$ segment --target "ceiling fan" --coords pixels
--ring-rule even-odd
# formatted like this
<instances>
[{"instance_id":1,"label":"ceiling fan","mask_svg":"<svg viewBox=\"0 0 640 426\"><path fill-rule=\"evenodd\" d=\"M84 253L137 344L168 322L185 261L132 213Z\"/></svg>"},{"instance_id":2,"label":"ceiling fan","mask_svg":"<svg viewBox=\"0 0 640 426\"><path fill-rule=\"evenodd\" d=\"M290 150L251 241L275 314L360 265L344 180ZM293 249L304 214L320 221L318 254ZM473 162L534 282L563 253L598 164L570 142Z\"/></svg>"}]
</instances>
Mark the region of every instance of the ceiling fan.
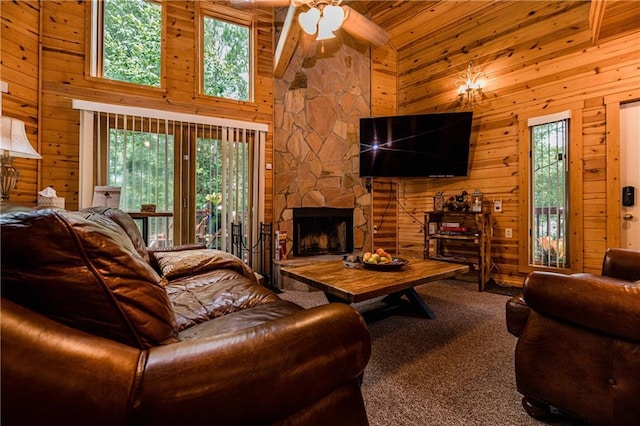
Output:
<instances>
[{"instance_id":1,"label":"ceiling fan","mask_svg":"<svg viewBox=\"0 0 640 426\"><path fill-rule=\"evenodd\" d=\"M385 44L390 38L385 30L348 5L342 5L342 0L230 0L232 5L238 7L277 7L290 6L301 9L298 12L298 22L303 31L310 36L316 36L316 40L326 40L334 37L337 30L341 29L353 36L377 46Z\"/></svg>"}]
</instances>

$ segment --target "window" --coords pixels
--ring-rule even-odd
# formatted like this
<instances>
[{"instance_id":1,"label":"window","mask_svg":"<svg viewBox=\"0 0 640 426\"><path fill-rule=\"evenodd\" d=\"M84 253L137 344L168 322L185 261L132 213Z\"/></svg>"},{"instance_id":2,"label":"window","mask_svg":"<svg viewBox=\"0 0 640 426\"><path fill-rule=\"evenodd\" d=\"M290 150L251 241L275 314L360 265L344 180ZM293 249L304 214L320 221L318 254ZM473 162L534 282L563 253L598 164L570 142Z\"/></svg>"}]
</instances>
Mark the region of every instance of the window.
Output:
<instances>
[{"instance_id":1,"label":"window","mask_svg":"<svg viewBox=\"0 0 640 426\"><path fill-rule=\"evenodd\" d=\"M147 86L160 87L161 75L162 7L159 2L148 0L103 0L94 2L93 17L93 45L91 75L108 79Z\"/></svg>"},{"instance_id":2,"label":"window","mask_svg":"<svg viewBox=\"0 0 640 426\"><path fill-rule=\"evenodd\" d=\"M194 241L205 243L209 247L232 252L249 263L253 254L251 250L258 238L260 221L263 216L262 177L266 125L145 109L96 103L76 100L73 108L84 110L81 121L81 156L84 160L81 169L81 188L80 207L86 206L84 188L92 190L95 185L121 186L120 209L137 212L142 204L155 204L157 211L174 213L172 218L160 217L149 219L148 243L152 246L174 245Z\"/></svg>"},{"instance_id":3,"label":"window","mask_svg":"<svg viewBox=\"0 0 640 426\"><path fill-rule=\"evenodd\" d=\"M251 177L252 148L256 142L256 133L242 129L232 129L215 126L202 126L198 131L196 143L196 241L203 243L210 248L227 249L229 224L243 225L238 228L240 232L246 231L250 221L251 197L250 187ZM241 252L246 254L246 235L240 235Z\"/></svg>"},{"instance_id":4,"label":"window","mask_svg":"<svg viewBox=\"0 0 640 426\"><path fill-rule=\"evenodd\" d=\"M250 22L231 22L223 20L218 16L207 10L203 16L202 26L203 30L202 44L202 80L203 94L211 96L243 101L250 100L251 71L250 66L251 27Z\"/></svg>"},{"instance_id":5,"label":"window","mask_svg":"<svg viewBox=\"0 0 640 426\"><path fill-rule=\"evenodd\" d=\"M582 102L565 105L567 110L549 113L543 116L523 114L519 117L519 228L524 236L518 240L519 272L526 273L536 269L560 270L580 272L583 267L583 237L584 229L583 216L584 206L582 182L584 178Z\"/></svg>"},{"instance_id":6,"label":"window","mask_svg":"<svg viewBox=\"0 0 640 426\"><path fill-rule=\"evenodd\" d=\"M568 263L567 241L568 231L568 164L567 157L568 153L569 119L565 118L561 120L530 125L530 139L532 143L530 162L530 227L531 233L530 264L539 265L558 268L566 268Z\"/></svg>"},{"instance_id":7,"label":"window","mask_svg":"<svg viewBox=\"0 0 640 426\"><path fill-rule=\"evenodd\" d=\"M100 115L101 121L98 126L109 137L97 139L103 142L102 151L106 151L106 185L121 187L120 208L126 211L138 211L143 204L155 204L157 211L172 212L174 203L174 175L173 171L174 145L174 135L169 132L165 122L137 117L114 115ZM165 217L149 218L149 243L154 246L172 245L173 240L171 219Z\"/></svg>"}]
</instances>

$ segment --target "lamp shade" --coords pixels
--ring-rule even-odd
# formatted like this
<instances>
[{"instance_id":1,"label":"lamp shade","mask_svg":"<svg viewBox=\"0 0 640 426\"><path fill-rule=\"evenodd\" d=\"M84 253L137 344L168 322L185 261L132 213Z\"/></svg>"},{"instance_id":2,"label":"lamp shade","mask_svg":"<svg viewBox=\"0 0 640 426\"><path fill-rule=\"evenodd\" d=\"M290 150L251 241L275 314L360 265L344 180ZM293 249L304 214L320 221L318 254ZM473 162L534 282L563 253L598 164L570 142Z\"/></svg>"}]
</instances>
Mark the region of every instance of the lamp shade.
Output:
<instances>
[{"instance_id":1,"label":"lamp shade","mask_svg":"<svg viewBox=\"0 0 640 426\"><path fill-rule=\"evenodd\" d=\"M32 147L26 135L25 126L23 121L3 116L2 115L0 123L0 150L7 151L10 156L34 159L40 159L42 158Z\"/></svg>"}]
</instances>

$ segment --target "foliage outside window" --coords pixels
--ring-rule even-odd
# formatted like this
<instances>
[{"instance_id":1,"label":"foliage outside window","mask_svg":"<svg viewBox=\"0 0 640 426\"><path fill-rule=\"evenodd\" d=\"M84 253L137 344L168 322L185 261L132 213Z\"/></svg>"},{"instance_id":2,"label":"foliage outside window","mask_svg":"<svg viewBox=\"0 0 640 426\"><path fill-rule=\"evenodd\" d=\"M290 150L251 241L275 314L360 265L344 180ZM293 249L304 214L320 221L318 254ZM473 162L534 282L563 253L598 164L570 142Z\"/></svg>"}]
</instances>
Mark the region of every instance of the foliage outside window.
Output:
<instances>
[{"instance_id":1,"label":"foliage outside window","mask_svg":"<svg viewBox=\"0 0 640 426\"><path fill-rule=\"evenodd\" d=\"M249 225L250 197L250 150L254 136L252 132L235 132L214 128L204 129L206 137L198 137L196 143L196 217L197 221L196 232L196 242L204 243L208 248L221 248L225 245L223 241L230 233L221 231L229 228L229 223L242 224L246 230Z\"/></svg>"},{"instance_id":2,"label":"foliage outside window","mask_svg":"<svg viewBox=\"0 0 640 426\"><path fill-rule=\"evenodd\" d=\"M97 130L96 152L105 153L97 157L100 183L121 188L120 208L126 211L138 211L142 204L155 204L157 211L177 213L180 209L186 209L180 223L175 223L174 218L160 217L149 218L149 244L154 247L194 241L204 243L207 247L231 251L232 224L242 226L242 258L247 260L249 256L247 242L252 226L250 214L252 207L252 165L259 132L248 129L125 115L102 113L96 123ZM195 153L194 162L177 161L181 155L178 148L189 146L188 151ZM180 179L193 174L195 179Z\"/></svg>"},{"instance_id":3,"label":"foliage outside window","mask_svg":"<svg viewBox=\"0 0 640 426\"><path fill-rule=\"evenodd\" d=\"M155 204L157 211L174 212L174 134L169 134L157 123L152 124L148 119L132 123L122 118L118 127L125 125L128 129L137 126L138 131L112 127L108 129L107 185L121 187L120 208L126 211L138 211L143 204ZM154 246L173 245L172 229L173 223L170 217L149 218L149 244Z\"/></svg>"},{"instance_id":4,"label":"foliage outside window","mask_svg":"<svg viewBox=\"0 0 640 426\"><path fill-rule=\"evenodd\" d=\"M162 7L160 3L146 0L105 0L96 4L102 5L103 21L102 43L101 70L97 70L103 78L147 86L160 87L161 74Z\"/></svg>"},{"instance_id":5,"label":"foliage outside window","mask_svg":"<svg viewBox=\"0 0 640 426\"><path fill-rule=\"evenodd\" d=\"M530 253L530 264L558 268L566 268L569 262L567 246L568 238L568 161L567 156L569 119L530 126L532 144L530 176L531 188L530 213L531 244Z\"/></svg>"},{"instance_id":6,"label":"foliage outside window","mask_svg":"<svg viewBox=\"0 0 640 426\"><path fill-rule=\"evenodd\" d=\"M244 101L249 101L250 94L250 26L227 22L210 16L204 16L203 21L204 32L203 37L203 91L206 95Z\"/></svg>"},{"instance_id":7,"label":"foliage outside window","mask_svg":"<svg viewBox=\"0 0 640 426\"><path fill-rule=\"evenodd\" d=\"M139 209L142 204L155 204L159 211L173 211L173 194L174 182L173 163L174 151L173 136L150 132L117 130L112 128L109 132L109 152L108 185L122 187L120 204L121 208L130 211Z\"/></svg>"}]
</instances>

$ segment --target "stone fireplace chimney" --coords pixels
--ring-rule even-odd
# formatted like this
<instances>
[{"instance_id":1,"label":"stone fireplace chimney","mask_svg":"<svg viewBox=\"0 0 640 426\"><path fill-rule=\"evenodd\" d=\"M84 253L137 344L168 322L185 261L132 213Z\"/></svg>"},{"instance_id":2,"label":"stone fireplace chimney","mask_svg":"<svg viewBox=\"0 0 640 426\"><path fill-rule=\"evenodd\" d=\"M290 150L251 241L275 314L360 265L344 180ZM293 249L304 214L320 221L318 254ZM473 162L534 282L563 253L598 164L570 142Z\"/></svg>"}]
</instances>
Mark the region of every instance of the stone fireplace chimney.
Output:
<instances>
[{"instance_id":1,"label":"stone fireplace chimney","mask_svg":"<svg viewBox=\"0 0 640 426\"><path fill-rule=\"evenodd\" d=\"M352 213L352 247L342 248L349 252L360 251L369 244L368 219L371 215L371 196L358 174L359 160L359 118L371 116L370 99L370 53L368 45L344 41L323 55L317 54L311 62L300 57L297 51L282 79L276 79L275 89L274 140L274 202L273 206L274 230L285 230L288 236L287 253L295 256L298 250L294 248L294 211L299 208L351 209ZM320 238L329 238L329 233Z\"/></svg>"}]
</instances>

